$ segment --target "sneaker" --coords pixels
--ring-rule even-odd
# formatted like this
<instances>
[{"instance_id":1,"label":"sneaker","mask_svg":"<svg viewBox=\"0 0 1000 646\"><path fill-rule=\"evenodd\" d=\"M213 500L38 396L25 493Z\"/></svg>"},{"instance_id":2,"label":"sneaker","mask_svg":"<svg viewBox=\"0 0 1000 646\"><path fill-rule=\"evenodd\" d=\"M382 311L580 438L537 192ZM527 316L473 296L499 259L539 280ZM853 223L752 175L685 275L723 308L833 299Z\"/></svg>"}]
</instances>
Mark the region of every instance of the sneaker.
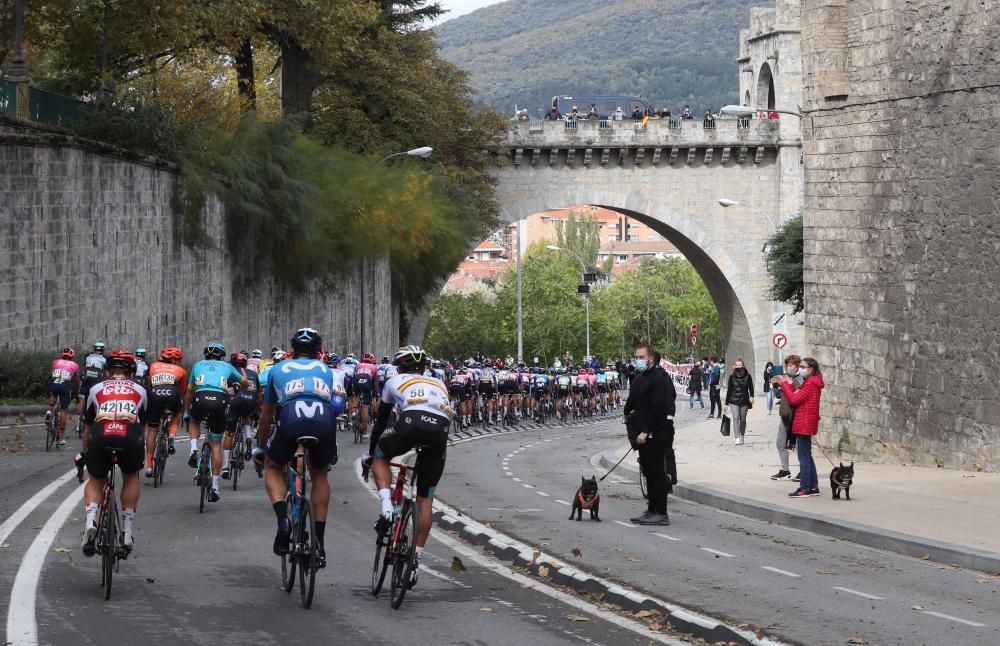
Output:
<instances>
[{"instance_id":1,"label":"sneaker","mask_svg":"<svg viewBox=\"0 0 1000 646\"><path fill-rule=\"evenodd\" d=\"M644 524L643 521L649 518L653 515L651 512L647 511L636 517L630 519L630 522L634 524Z\"/></svg>"},{"instance_id":2,"label":"sneaker","mask_svg":"<svg viewBox=\"0 0 1000 646\"><path fill-rule=\"evenodd\" d=\"M81 540L81 547L85 556L92 557L95 553L95 541L97 534L97 529L96 520L92 520L86 524Z\"/></svg>"},{"instance_id":3,"label":"sneaker","mask_svg":"<svg viewBox=\"0 0 1000 646\"><path fill-rule=\"evenodd\" d=\"M820 490L817 488L813 488L808 490L808 495L811 496L820 496Z\"/></svg>"},{"instance_id":4,"label":"sneaker","mask_svg":"<svg viewBox=\"0 0 1000 646\"><path fill-rule=\"evenodd\" d=\"M122 547L126 555L131 554L134 548L134 539L131 533L125 531L122 536Z\"/></svg>"},{"instance_id":5,"label":"sneaker","mask_svg":"<svg viewBox=\"0 0 1000 646\"><path fill-rule=\"evenodd\" d=\"M770 477L770 479L775 481L782 480L790 480L791 476L790 471L784 470L778 470L780 471Z\"/></svg>"},{"instance_id":6,"label":"sneaker","mask_svg":"<svg viewBox=\"0 0 1000 646\"><path fill-rule=\"evenodd\" d=\"M807 497L811 494L804 489L800 488L795 491L789 494L788 497L793 498L801 498Z\"/></svg>"},{"instance_id":7,"label":"sneaker","mask_svg":"<svg viewBox=\"0 0 1000 646\"><path fill-rule=\"evenodd\" d=\"M229 480L231 476L231 469L228 465L221 470L221 478L224 480Z\"/></svg>"},{"instance_id":8,"label":"sneaker","mask_svg":"<svg viewBox=\"0 0 1000 646\"><path fill-rule=\"evenodd\" d=\"M174 455L176 451L174 443L174 438L169 436L168 441L168 455Z\"/></svg>"},{"instance_id":9,"label":"sneaker","mask_svg":"<svg viewBox=\"0 0 1000 646\"><path fill-rule=\"evenodd\" d=\"M154 473L152 468L146 468L145 471L145 477L148 478L153 478Z\"/></svg>"},{"instance_id":10,"label":"sneaker","mask_svg":"<svg viewBox=\"0 0 1000 646\"><path fill-rule=\"evenodd\" d=\"M208 496L208 502L218 502L220 499L220 495L219 491L215 489L211 489Z\"/></svg>"},{"instance_id":11,"label":"sneaker","mask_svg":"<svg viewBox=\"0 0 1000 646\"><path fill-rule=\"evenodd\" d=\"M59 439L57 442L57 446L61 447L66 445L66 443L65 439Z\"/></svg>"},{"instance_id":12,"label":"sneaker","mask_svg":"<svg viewBox=\"0 0 1000 646\"><path fill-rule=\"evenodd\" d=\"M639 520L639 524L649 526L649 525L662 526L668 526L670 523L668 515L659 513L648 514L648 515L645 519L641 518Z\"/></svg>"},{"instance_id":13,"label":"sneaker","mask_svg":"<svg viewBox=\"0 0 1000 646\"><path fill-rule=\"evenodd\" d=\"M708 419L712 419L716 416L710 414L707 418Z\"/></svg>"},{"instance_id":14,"label":"sneaker","mask_svg":"<svg viewBox=\"0 0 1000 646\"><path fill-rule=\"evenodd\" d=\"M188 463L188 467L194 468L197 466L198 458L198 451L192 451L189 458Z\"/></svg>"},{"instance_id":15,"label":"sneaker","mask_svg":"<svg viewBox=\"0 0 1000 646\"><path fill-rule=\"evenodd\" d=\"M281 556L289 553L290 536L291 530L290 526L279 526L276 533L273 545L273 552L277 555Z\"/></svg>"},{"instance_id":16,"label":"sneaker","mask_svg":"<svg viewBox=\"0 0 1000 646\"><path fill-rule=\"evenodd\" d=\"M797 473L791 480L795 482L800 482L800 473Z\"/></svg>"}]
</instances>

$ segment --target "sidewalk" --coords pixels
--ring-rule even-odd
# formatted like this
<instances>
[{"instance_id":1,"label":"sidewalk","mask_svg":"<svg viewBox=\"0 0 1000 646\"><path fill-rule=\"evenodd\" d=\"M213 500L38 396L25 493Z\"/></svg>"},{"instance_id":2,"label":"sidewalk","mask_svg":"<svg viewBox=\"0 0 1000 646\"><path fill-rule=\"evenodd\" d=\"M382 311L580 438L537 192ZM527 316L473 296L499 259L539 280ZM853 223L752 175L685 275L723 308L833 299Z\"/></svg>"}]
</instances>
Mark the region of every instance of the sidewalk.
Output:
<instances>
[{"instance_id":1,"label":"sidewalk","mask_svg":"<svg viewBox=\"0 0 1000 646\"><path fill-rule=\"evenodd\" d=\"M829 482L831 464L814 444L814 457L819 475L820 498L791 499L786 496L797 487L793 481L772 481L768 478L780 469L775 444L778 422L777 411L769 417L763 405L749 411L746 444L735 447L731 438L721 437L719 419L707 420L703 412L679 421L674 440L680 482L675 488L674 496L767 521L916 557L993 573L1000 573L1000 474L856 462L855 484L851 490L852 501L832 500ZM628 445L604 452L601 463L608 469L629 449ZM631 453L620 466L638 473L637 454ZM794 450L790 456L792 474L798 472ZM840 461L829 450L831 460Z\"/></svg>"}]
</instances>

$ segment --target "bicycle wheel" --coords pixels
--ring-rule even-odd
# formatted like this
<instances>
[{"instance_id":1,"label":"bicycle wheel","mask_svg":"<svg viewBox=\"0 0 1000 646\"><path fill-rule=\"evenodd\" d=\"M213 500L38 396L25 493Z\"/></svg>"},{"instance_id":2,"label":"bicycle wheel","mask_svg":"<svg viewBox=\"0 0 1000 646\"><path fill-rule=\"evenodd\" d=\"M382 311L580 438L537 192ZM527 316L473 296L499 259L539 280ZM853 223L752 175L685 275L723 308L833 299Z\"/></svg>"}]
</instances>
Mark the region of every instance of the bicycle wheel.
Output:
<instances>
[{"instance_id":1,"label":"bicycle wheel","mask_svg":"<svg viewBox=\"0 0 1000 646\"><path fill-rule=\"evenodd\" d=\"M198 475L200 494L199 513L203 513L205 503L211 483L211 449L207 442L202 448L199 466Z\"/></svg>"},{"instance_id":2,"label":"bicycle wheel","mask_svg":"<svg viewBox=\"0 0 1000 646\"><path fill-rule=\"evenodd\" d=\"M118 555L117 504L112 490L107 507L107 517L104 527L104 547L102 554L103 577L105 584L105 600L111 599L112 581Z\"/></svg>"},{"instance_id":3,"label":"bicycle wheel","mask_svg":"<svg viewBox=\"0 0 1000 646\"><path fill-rule=\"evenodd\" d=\"M159 468L159 477L158 475L159 484L163 484L163 480L165 472L165 466L169 450L168 440L169 434L168 430L164 429L159 445L159 458L158 462Z\"/></svg>"},{"instance_id":4,"label":"bicycle wheel","mask_svg":"<svg viewBox=\"0 0 1000 646\"><path fill-rule=\"evenodd\" d=\"M390 539L388 532L377 535L376 542L375 558L373 563L371 583L371 591L374 596L378 596L382 588L386 575L390 561L390 551L388 547L388 542Z\"/></svg>"},{"instance_id":5,"label":"bicycle wheel","mask_svg":"<svg viewBox=\"0 0 1000 646\"><path fill-rule=\"evenodd\" d=\"M46 421L46 451L49 452L56 441L57 437L57 415L53 415Z\"/></svg>"},{"instance_id":6,"label":"bicycle wheel","mask_svg":"<svg viewBox=\"0 0 1000 646\"><path fill-rule=\"evenodd\" d=\"M319 548L318 539L316 533L310 500L302 500L299 521L298 541L295 546L295 554L298 561L300 594L303 607L309 609L313 600Z\"/></svg>"},{"instance_id":7,"label":"bicycle wheel","mask_svg":"<svg viewBox=\"0 0 1000 646\"><path fill-rule=\"evenodd\" d=\"M231 476L234 491L237 490L239 475L243 468L244 454L242 443L234 440L230 463Z\"/></svg>"},{"instance_id":8,"label":"bicycle wheel","mask_svg":"<svg viewBox=\"0 0 1000 646\"><path fill-rule=\"evenodd\" d=\"M297 540L296 531L296 526L292 524L292 530L293 534L288 553L281 555L282 584L285 591L289 593L294 587L296 572L296 562L293 550ZM293 504L293 494L289 493L290 494L285 497L290 511ZM291 524L291 518L289 515L289 521Z\"/></svg>"},{"instance_id":9,"label":"bicycle wheel","mask_svg":"<svg viewBox=\"0 0 1000 646\"><path fill-rule=\"evenodd\" d=\"M408 500L404 502L404 508L401 516L399 537L395 547L391 585L391 606L395 609L399 608L409 587L409 583L413 568L417 527L414 504Z\"/></svg>"},{"instance_id":10,"label":"bicycle wheel","mask_svg":"<svg viewBox=\"0 0 1000 646\"><path fill-rule=\"evenodd\" d=\"M642 470L640 466L639 480L641 493L644 499L648 499L648 490L646 477Z\"/></svg>"},{"instance_id":11,"label":"bicycle wheel","mask_svg":"<svg viewBox=\"0 0 1000 646\"><path fill-rule=\"evenodd\" d=\"M352 424L354 435L354 444L360 443L361 439L360 413L355 413L352 419Z\"/></svg>"}]
</instances>

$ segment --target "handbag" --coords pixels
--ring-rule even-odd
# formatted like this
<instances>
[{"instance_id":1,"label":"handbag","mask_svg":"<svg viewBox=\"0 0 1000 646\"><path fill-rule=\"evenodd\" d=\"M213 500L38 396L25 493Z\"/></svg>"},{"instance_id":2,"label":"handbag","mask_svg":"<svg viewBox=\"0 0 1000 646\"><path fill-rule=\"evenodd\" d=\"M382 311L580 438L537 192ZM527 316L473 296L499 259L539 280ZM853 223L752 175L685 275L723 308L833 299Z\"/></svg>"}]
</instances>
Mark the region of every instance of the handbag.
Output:
<instances>
[{"instance_id":1,"label":"handbag","mask_svg":"<svg viewBox=\"0 0 1000 646\"><path fill-rule=\"evenodd\" d=\"M729 437L731 433L731 421L728 415L724 414L722 418L720 430L721 434L725 437Z\"/></svg>"}]
</instances>

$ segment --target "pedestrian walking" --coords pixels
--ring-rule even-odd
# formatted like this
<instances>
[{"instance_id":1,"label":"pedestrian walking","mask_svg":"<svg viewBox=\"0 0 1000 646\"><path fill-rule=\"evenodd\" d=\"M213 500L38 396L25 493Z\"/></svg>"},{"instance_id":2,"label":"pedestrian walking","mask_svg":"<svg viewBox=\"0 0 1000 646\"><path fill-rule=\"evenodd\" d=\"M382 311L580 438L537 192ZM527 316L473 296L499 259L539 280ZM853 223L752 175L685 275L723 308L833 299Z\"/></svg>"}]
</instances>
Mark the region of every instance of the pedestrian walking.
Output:
<instances>
[{"instance_id":1,"label":"pedestrian walking","mask_svg":"<svg viewBox=\"0 0 1000 646\"><path fill-rule=\"evenodd\" d=\"M734 444L741 445L745 443L746 421L748 410L752 407L754 399L754 389L752 377L741 359L735 362L734 369L727 382L727 389L726 404L730 406L732 417L732 434L734 438Z\"/></svg>"},{"instance_id":2,"label":"pedestrian walking","mask_svg":"<svg viewBox=\"0 0 1000 646\"><path fill-rule=\"evenodd\" d=\"M791 377L786 375L781 385L783 395L794 410L794 417L792 423L792 432L795 437L796 449L800 470L800 486L788 497L797 498L819 495L818 476L811 449L813 436L817 435L820 416L820 405L821 393L825 385L818 362L814 358L806 357L800 362L800 369L803 379L801 386L796 390Z\"/></svg>"},{"instance_id":3,"label":"pedestrian walking","mask_svg":"<svg viewBox=\"0 0 1000 646\"><path fill-rule=\"evenodd\" d=\"M700 364L696 362L693 366L689 374L689 383L688 387L689 401L689 410L693 409L693 404L696 397L701 409L705 408L702 397L702 370Z\"/></svg>"},{"instance_id":4,"label":"pedestrian walking","mask_svg":"<svg viewBox=\"0 0 1000 646\"><path fill-rule=\"evenodd\" d=\"M709 380L710 414L708 418L711 419L716 416L716 408L718 417L722 417L723 411L720 393L721 383L721 368L716 357L712 357L710 365Z\"/></svg>"},{"instance_id":5,"label":"pedestrian walking","mask_svg":"<svg viewBox=\"0 0 1000 646\"><path fill-rule=\"evenodd\" d=\"M791 429L793 418L793 409L786 397L779 397L779 421L776 442L780 464L780 470L770 478L775 481L792 479L789 462L789 450L794 444L794 438L791 434ZM784 375L791 377L793 390L798 388L802 382L802 378L799 372L800 356L792 354L786 357L784 361ZM783 375L771 376L772 390L775 394L780 393L781 383L784 379ZM800 478L801 473L796 478Z\"/></svg>"},{"instance_id":6,"label":"pedestrian walking","mask_svg":"<svg viewBox=\"0 0 1000 646\"><path fill-rule=\"evenodd\" d=\"M762 386L765 394L768 415L772 414L775 393L777 389L772 386L771 379L774 374L774 366L772 362L768 361L765 366L762 382Z\"/></svg>"},{"instance_id":7,"label":"pedestrian walking","mask_svg":"<svg viewBox=\"0 0 1000 646\"><path fill-rule=\"evenodd\" d=\"M672 445L676 394L671 380L658 364L658 359L648 344L640 344L635 348L634 357L635 374L624 409L626 427L631 447L639 451L639 463L647 482L648 494L648 509L636 518L631 519L633 523L644 525L668 525L667 502L668 484L665 464L666 448Z\"/></svg>"}]
</instances>

